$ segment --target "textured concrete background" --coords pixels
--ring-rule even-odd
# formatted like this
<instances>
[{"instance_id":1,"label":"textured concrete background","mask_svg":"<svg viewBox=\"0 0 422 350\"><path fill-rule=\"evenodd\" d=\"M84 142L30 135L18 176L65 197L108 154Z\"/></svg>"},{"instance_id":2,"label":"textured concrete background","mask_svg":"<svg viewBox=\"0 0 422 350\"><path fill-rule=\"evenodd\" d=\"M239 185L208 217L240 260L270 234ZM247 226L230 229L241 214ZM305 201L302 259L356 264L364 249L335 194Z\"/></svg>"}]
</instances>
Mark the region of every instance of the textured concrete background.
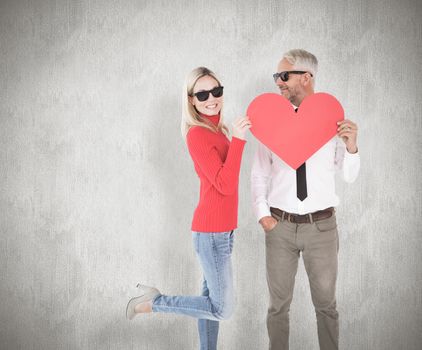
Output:
<instances>
[{"instance_id":1,"label":"textured concrete background","mask_svg":"<svg viewBox=\"0 0 422 350\"><path fill-rule=\"evenodd\" d=\"M276 90L271 77L283 52L291 48L304 48L316 54L320 62L316 89L334 94L343 104L347 117L358 123L362 167L359 179L350 186L338 181L338 192L343 201L337 210L340 234L340 271L337 294L341 321L341 345L342 349L419 350L422 344L421 191L421 105L422 7L419 1L174 1L69 1L0 1L0 186L0 349L195 349L198 343L195 319L173 315L146 315L129 322L124 318L126 303L138 281L159 287L166 294L197 294L201 276L191 243L190 222L198 197L198 180L179 132L181 109L181 88L185 75L198 64L213 68L225 85L225 109L227 123L243 113L254 95ZM235 316L221 325L220 349L265 349L268 345L265 323L267 292L265 278L263 234L255 222L250 202L249 175L256 141L249 135L241 171L239 219L234 255L237 307ZM316 324L306 274L301 261L291 313L291 349L317 350Z\"/></svg>"}]
</instances>

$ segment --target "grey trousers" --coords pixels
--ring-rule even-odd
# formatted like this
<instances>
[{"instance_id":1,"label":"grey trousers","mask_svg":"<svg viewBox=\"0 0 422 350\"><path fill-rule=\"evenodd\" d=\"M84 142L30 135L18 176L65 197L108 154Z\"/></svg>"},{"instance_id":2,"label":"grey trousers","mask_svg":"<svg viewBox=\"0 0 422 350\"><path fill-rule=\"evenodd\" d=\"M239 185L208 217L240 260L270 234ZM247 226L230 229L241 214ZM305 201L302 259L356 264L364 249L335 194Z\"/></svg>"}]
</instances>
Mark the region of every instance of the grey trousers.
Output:
<instances>
[{"instance_id":1,"label":"grey trousers","mask_svg":"<svg viewBox=\"0 0 422 350\"><path fill-rule=\"evenodd\" d=\"M265 233L267 281L270 295L270 300L267 318L267 326L270 346L270 350L289 350L289 310L293 295L294 284L298 266L298 261L301 251L310 286L312 299L316 314L319 345L321 350L338 349L339 325L335 293L338 265L338 254L339 244L335 211L332 217L311 223L297 224L282 220L277 215L272 214L278 221L277 225L271 230Z\"/></svg>"}]
</instances>

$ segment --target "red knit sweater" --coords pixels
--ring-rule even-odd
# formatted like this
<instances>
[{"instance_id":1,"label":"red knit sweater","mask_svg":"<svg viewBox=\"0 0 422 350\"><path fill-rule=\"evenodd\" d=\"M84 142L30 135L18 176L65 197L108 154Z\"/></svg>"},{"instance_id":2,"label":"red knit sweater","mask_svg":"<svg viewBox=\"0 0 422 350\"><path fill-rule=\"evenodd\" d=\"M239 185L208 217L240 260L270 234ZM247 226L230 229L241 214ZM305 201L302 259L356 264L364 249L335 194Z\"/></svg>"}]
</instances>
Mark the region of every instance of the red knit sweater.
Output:
<instances>
[{"instance_id":1,"label":"red knit sweater","mask_svg":"<svg viewBox=\"0 0 422 350\"><path fill-rule=\"evenodd\" d=\"M189 129L187 136L187 145L200 181L200 195L199 202L195 211L191 227L193 231L202 232L224 232L233 230L237 228L238 202L238 183L242 153L246 141L233 137L231 143L228 139L222 132L216 133L203 127L195 126ZM213 116L208 116L200 114L216 125L219 123L219 115Z\"/></svg>"}]
</instances>

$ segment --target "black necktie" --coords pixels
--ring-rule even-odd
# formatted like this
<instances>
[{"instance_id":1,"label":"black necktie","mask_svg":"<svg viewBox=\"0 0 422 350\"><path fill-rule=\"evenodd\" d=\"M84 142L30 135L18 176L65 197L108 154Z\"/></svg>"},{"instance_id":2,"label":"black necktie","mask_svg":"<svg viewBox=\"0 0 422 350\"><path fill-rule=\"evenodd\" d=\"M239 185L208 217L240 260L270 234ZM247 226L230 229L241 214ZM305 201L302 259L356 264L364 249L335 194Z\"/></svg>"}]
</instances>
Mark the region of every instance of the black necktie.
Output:
<instances>
[{"instance_id":1,"label":"black necktie","mask_svg":"<svg viewBox=\"0 0 422 350\"><path fill-rule=\"evenodd\" d=\"M306 173L306 162L304 162L296 171L297 192L297 196L302 202L307 196ZM298 108L296 108L295 111L296 113Z\"/></svg>"}]
</instances>

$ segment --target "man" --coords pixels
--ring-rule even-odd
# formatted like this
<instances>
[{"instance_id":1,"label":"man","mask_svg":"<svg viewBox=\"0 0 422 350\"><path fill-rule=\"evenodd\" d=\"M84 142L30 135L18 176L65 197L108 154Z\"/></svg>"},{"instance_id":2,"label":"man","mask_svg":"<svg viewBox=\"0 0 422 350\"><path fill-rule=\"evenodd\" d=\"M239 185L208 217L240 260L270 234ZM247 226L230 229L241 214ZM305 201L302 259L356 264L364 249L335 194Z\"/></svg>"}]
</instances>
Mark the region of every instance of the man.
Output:
<instances>
[{"instance_id":1,"label":"man","mask_svg":"<svg viewBox=\"0 0 422 350\"><path fill-rule=\"evenodd\" d=\"M316 313L318 334L320 349L327 350L338 349L338 316L335 293L338 259L338 234L334 207L340 203L335 191L335 172L341 171L345 182L353 182L359 173L360 163L356 141L357 137L357 125L348 119L338 122L338 133L296 170L293 169L263 145L259 144L253 163L251 181L254 210L258 220L265 232L267 280L270 298L267 320L270 350L280 350L289 349L289 311L292 298L299 257L301 252L309 280L312 298ZM282 95L289 99L296 111L307 96L313 94L318 62L314 55L304 50L289 50L283 57L274 76L275 82Z\"/></svg>"}]
</instances>

